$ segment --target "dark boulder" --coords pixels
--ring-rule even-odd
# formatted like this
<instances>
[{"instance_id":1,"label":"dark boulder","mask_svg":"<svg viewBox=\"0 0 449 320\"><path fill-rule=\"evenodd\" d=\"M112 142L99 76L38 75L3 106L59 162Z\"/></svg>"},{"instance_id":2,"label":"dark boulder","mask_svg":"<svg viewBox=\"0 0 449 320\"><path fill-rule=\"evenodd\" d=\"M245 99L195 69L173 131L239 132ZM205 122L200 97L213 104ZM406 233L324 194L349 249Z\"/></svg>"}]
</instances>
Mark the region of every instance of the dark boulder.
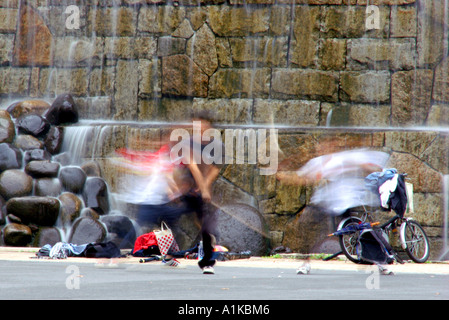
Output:
<instances>
[{"instance_id":1,"label":"dark boulder","mask_svg":"<svg viewBox=\"0 0 449 320\"><path fill-rule=\"evenodd\" d=\"M9 115L10 114L3 110L0 110L0 142L5 142L10 143L14 140L15 134L15 128L14 123Z\"/></svg>"},{"instance_id":2,"label":"dark boulder","mask_svg":"<svg viewBox=\"0 0 449 320\"><path fill-rule=\"evenodd\" d=\"M87 176L85 172L79 167L75 166L67 166L61 168L59 174L59 178L61 182L62 186L66 191L71 192L76 194L81 193L84 187L86 180Z\"/></svg>"},{"instance_id":3,"label":"dark boulder","mask_svg":"<svg viewBox=\"0 0 449 320\"><path fill-rule=\"evenodd\" d=\"M53 125L58 125L66 123L74 123L78 122L78 109L74 101L72 96L69 94L62 94L57 97L48 110L45 114L45 118Z\"/></svg>"},{"instance_id":4,"label":"dark boulder","mask_svg":"<svg viewBox=\"0 0 449 320\"><path fill-rule=\"evenodd\" d=\"M41 141L37 138L31 135L25 134L21 134L17 136L16 137L14 141L14 146L18 148L23 150L42 149L44 145L42 141Z\"/></svg>"},{"instance_id":5,"label":"dark boulder","mask_svg":"<svg viewBox=\"0 0 449 320\"><path fill-rule=\"evenodd\" d=\"M89 177L86 181L83 191L82 195L84 200L85 206L93 209L101 215L109 213L109 197L108 190L106 182L102 178L98 177Z\"/></svg>"},{"instance_id":6,"label":"dark boulder","mask_svg":"<svg viewBox=\"0 0 449 320\"><path fill-rule=\"evenodd\" d=\"M17 148L8 143L0 143L0 171L2 171L10 169L16 169L21 168L22 164L22 160L23 156L21 151Z\"/></svg>"},{"instance_id":7,"label":"dark boulder","mask_svg":"<svg viewBox=\"0 0 449 320\"><path fill-rule=\"evenodd\" d=\"M44 118L38 115L34 114L25 115L20 117L16 120L16 127L19 133L29 134L37 137L41 137L45 135L49 130L51 126L49 122Z\"/></svg>"},{"instance_id":8,"label":"dark boulder","mask_svg":"<svg viewBox=\"0 0 449 320\"><path fill-rule=\"evenodd\" d=\"M18 118L23 115L30 114L35 114L42 115L46 110L50 108L50 104L48 102L41 100L25 100L23 101L16 102L9 106L6 111L14 118Z\"/></svg>"},{"instance_id":9,"label":"dark boulder","mask_svg":"<svg viewBox=\"0 0 449 320\"><path fill-rule=\"evenodd\" d=\"M260 256L268 253L268 248L269 240L268 229L261 214L254 208L248 205L243 204L225 205L214 212L216 216L218 243L224 246L233 252L238 252L251 251L252 255Z\"/></svg>"},{"instance_id":10,"label":"dark boulder","mask_svg":"<svg viewBox=\"0 0 449 320\"><path fill-rule=\"evenodd\" d=\"M58 178L39 178L39 179L35 179L34 188L34 195L39 196L46 196L55 197L59 196L62 190L61 184Z\"/></svg>"},{"instance_id":11,"label":"dark boulder","mask_svg":"<svg viewBox=\"0 0 449 320\"><path fill-rule=\"evenodd\" d=\"M64 133L64 131L62 127L54 126L52 126L49 131L46 137L44 145L45 145L45 149L50 153L52 154L56 154L60 152L62 145Z\"/></svg>"},{"instance_id":12,"label":"dark boulder","mask_svg":"<svg viewBox=\"0 0 449 320\"><path fill-rule=\"evenodd\" d=\"M12 246L17 246L22 247L27 245L31 242L32 236L32 231L28 226L21 224L14 223L10 223L4 227L2 231L3 235L3 240L5 245Z\"/></svg>"},{"instance_id":13,"label":"dark boulder","mask_svg":"<svg viewBox=\"0 0 449 320\"><path fill-rule=\"evenodd\" d=\"M28 196L26 197L17 197L7 200L6 207L8 214L12 214L18 217L25 224L35 224L39 226L54 226L58 218L60 207L60 203L58 199L51 197Z\"/></svg>"},{"instance_id":14,"label":"dark boulder","mask_svg":"<svg viewBox=\"0 0 449 320\"><path fill-rule=\"evenodd\" d=\"M15 197L26 196L31 194L33 187L33 179L27 174L21 170L17 169L13 169L4 171L0 175L0 195L6 200Z\"/></svg>"},{"instance_id":15,"label":"dark boulder","mask_svg":"<svg viewBox=\"0 0 449 320\"><path fill-rule=\"evenodd\" d=\"M29 150L25 151L24 156L24 161L26 164L30 162L30 161L43 160L51 160L52 156L51 155L48 151L41 149L32 149L34 150Z\"/></svg>"},{"instance_id":16,"label":"dark boulder","mask_svg":"<svg viewBox=\"0 0 449 320\"><path fill-rule=\"evenodd\" d=\"M71 232L69 238L69 242L77 245L81 245L93 242L103 242L106 236L107 231L103 224L96 220L88 217L84 217L76 220L72 227Z\"/></svg>"},{"instance_id":17,"label":"dark boulder","mask_svg":"<svg viewBox=\"0 0 449 320\"><path fill-rule=\"evenodd\" d=\"M81 210L83 205L82 200L76 195L72 193L68 192L64 192L57 198L60 200L61 206L60 216L63 224L70 224L74 222L80 215Z\"/></svg>"},{"instance_id":18,"label":"dark boulder","mask_svg":"<svg viewBox=\"0 0 449 320\"><path fill-rule=\"evenodd\" d=\"M35 161L30 161L25 167L25 171L26 173L34 178L53 177L57 177L59 172L60 164L56 162L51 162L47 160L37 160Z\"/></svg>"},{"instance_id":19,"label":"dark boulder","mask_svg":"<svg viewBox=\"0 0 449 320\"><path fill-rule=\"evenodd\" d=\"M62 240L61 234L58 228L54 227L41 227L38 231L34 238L33 242L33 246L35 247L39 247L39 248L47 244L51 245L52 246L56 244L57 242L61 242Z\"/></svg>"},{"instance_id":20,"label":"dark boulder","mask_svg":"<svg viewBox=\"0 0 449 320\"><path fill-rule=\"evenodd\" d=\"M110 214L101 217L101 222L105 224L108 232L108 240L114 243L121 249L129 248L133 248L136 238L136 232L133 224L131 220L126 216L120 215Z\"/></svg>"}]
</instances>

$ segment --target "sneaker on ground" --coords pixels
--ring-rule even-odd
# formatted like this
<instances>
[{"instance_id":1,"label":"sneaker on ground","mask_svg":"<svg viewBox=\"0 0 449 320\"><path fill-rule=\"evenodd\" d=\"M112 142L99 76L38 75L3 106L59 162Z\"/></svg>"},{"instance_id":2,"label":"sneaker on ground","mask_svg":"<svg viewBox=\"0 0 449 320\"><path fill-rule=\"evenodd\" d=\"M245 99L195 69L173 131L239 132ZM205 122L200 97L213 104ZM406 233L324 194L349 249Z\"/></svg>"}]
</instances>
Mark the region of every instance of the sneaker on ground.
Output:
<instances>
[{"instance_id":1,"label":"sneaker on ground","mask_svg":"<svg viewBox=\"0 0 449 320\"><path fill-rule=\"evenodd\" d=\"M309 263L305 263L299 267L296 272L298 274L309 274L311 270L311 267Z\"/></svg>"},{"instance_id":2,"label":"sneaker on ground","mask_svg":"<svg viewBox=\"0 0 449 320\"><path fill-rule=\"evenodd\" d=\"M179 267L180 265L179 261L177 261L177 260L173 258L173 259L168 260L164 260L162 261L163 265L163 266L172 267Z\"/></svg>"},{"instance_id":3,"label":"sneaker on ground","mask_svg":"<svg viewBox=\"0 0 449 320\"><path fill-rule=\"evenodd\" d=\"M214 274L214 268L210 266L207 266L202 269L203 270L203 274Z\"/></svg>"},{"instance_id":4,"label":"sneaker on ground","mask_svg":"<svg viewBox=\"0 0 449 320\"><path fill-rule=\"evenodd\" d=\"M394 275L394 272L390 270L385 267L381 266L378 266L380 274L383 275Z\"/></svg>"}]
</instances>

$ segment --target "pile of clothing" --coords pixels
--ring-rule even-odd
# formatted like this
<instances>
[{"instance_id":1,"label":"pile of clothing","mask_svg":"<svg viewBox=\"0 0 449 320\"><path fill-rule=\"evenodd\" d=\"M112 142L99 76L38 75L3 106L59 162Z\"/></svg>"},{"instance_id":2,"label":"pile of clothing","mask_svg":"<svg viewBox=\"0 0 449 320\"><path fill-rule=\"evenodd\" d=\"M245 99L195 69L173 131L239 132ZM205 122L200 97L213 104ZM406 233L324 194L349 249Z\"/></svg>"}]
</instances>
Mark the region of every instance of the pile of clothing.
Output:
<instances>
[{"instance_id":1,"label":"pile of clothing","mask_svg":"<svg viewBox=\"0 0 449 320\"><path fill-rule=\"evenodd\" d=\"M80 245L73 244L64 242L58 242L52 246L48 244L44 245L36 254L37 258L42 258L47 257L53 259L65 259L69 257L103 258L117 258L122 256L119 248L113 242L109 241L104 243L91 243Z\"/></svg>"},{"instance_id":2,"label":"pile of clothing","mask_svg":"<svg viewBox=\"0 0 449 320\"><path fill-rule=\"evenodd\" d=\"M365 183L373 192L378 193L381 207L386 210L392 210L401 217L404 216L407 206L407 195L404 175L398 173L396 168L389 168L387 169L383 169L382 172L376 172L372 173L365 178Z\"/></svg>"}]
</instances>

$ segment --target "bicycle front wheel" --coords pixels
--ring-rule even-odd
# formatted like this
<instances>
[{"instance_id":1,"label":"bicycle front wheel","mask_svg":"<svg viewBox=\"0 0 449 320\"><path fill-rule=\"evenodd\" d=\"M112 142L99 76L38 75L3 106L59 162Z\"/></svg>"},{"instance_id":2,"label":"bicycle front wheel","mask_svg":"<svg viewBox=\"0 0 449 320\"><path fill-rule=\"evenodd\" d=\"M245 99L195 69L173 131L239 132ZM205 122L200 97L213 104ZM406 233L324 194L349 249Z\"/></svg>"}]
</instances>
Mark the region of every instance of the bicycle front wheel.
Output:
<instances>
[{"instance_id":1,"label":"bicycle front wheel","mask_svg":"<svg viewBox=\"0 0 449 320\"><path fill-rule=\"evenodd\" d=\"M339 240L340 246L345 256L351 261L357 264L362 263L357 254L357 245L359 232L354 232L354 233L342 235L339 236ZM358 225L361 220L357 218L351 218L343 224L342 228L345 228L351 225Z\"/></svg>"},{"instance_id":2,"label":"bicycle front wheel","mask_svg":"<svg viewBox=\"0 0 449 320\"><path fill-rule=\"evenodd\" d=\"M429 257L430 251L430 247L428 238L424 230L421 225L417 221L412 220L405 221L404 239L406 247L405 249L407 254L414 262L419 263L423 263L427 261Z\"/></svg>"}]
</instances>

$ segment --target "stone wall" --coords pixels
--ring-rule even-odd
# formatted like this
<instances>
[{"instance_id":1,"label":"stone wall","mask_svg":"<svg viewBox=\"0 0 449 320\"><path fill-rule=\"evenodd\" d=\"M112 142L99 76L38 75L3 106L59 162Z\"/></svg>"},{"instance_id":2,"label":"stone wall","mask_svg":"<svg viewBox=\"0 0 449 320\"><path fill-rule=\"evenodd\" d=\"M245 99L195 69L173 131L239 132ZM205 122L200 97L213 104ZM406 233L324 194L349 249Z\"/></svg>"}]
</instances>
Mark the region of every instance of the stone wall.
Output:
<instances>
[{"instance_id":1,"label":"stone wall","mask_svg":"<svg viewBox=\"0 0 449 320\"><path fill-rule=\"evenodd\" d=\"M58 95L69 91L76 99L81 119L100 120L162 121L169 122L186 120L192 110L214 110L216 122L221 125L289 125L291 129L280 131L279 142L284 156L281 170L294 170L311 157L323 134L333 136L342 149L357 146L382 148L392 152L393 164L412 175L416 193L415 205L419 219L436 238L441 235L441 174L448 174L447 138L444 132L406 130L402 128L447 126L449 122L448 59L448 24L444 1L420 0L185 0L175 1L153 0L27 0L0 0L0 100L6 106L18 99L43 99L51 101ZM265 217L272 233L273 246L282 244L300 251L297 225L310 193L310 189L282 185L274 176L259 176L255 166L227 166L217 184L242 202L256 206ZM377 127L379 130L359 131L329 129L315 130L327 124L336 127ZM374 14L366 11L368 2L378 8L378 25L374 30L367 27ZM73 5L79 10L79 28L74 28L78 14L66 9Z\"/></svg>"},{"instance_id":2,"label":"stone wall","mask_svg":"<svg viewBox=\"0 0 449 320\"><path fill-rule=\"evenodd\" d=\"M123 0L105 1L1 0L0 5L0 40L2 44L0 54L0 93L2 100L20 97L52 97L68 91L78 98L82 118L126 120L181 120L191 108L218 108L217 120L226 123L272 123L307 126L323 125L329 111L333 110L331 124L355 126L396 126L447 125L448 84L447 35L444 2L427 0L380 0L368 1L378 9L378 25L371 29L369 23L375 15L367 10L367 0L250 0L152 1ZM67 9L72 5L79 9L79 16ZM77 30L72 24L75 18L80 22ZM291 117L284 109L300 116Z\"/></svg>"}]
</instances>

